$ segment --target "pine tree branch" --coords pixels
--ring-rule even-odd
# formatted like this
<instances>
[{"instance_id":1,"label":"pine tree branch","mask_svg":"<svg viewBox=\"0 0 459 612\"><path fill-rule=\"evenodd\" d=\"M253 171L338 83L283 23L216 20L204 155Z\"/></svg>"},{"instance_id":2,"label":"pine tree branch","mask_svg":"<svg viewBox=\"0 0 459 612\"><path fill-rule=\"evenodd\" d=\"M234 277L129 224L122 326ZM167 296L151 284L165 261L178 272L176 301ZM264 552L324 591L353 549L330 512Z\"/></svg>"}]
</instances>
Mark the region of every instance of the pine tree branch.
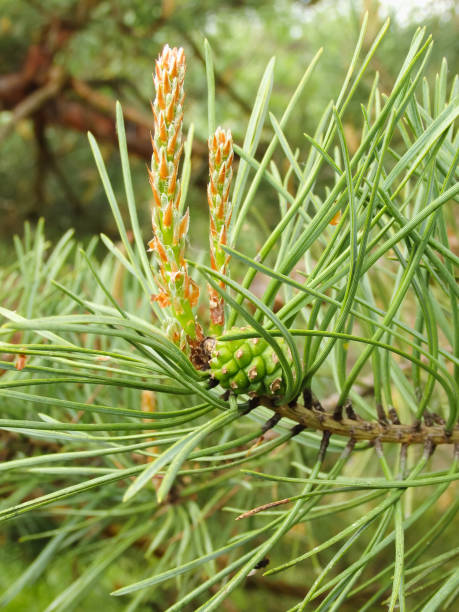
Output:
<instances>
[{"instance_id":1,"label":"pine tree branch","mask_svg":"<svg viewBox=\"0 0 459 612\"><path fill-rule=\"evenodd\" d=\"M421 423L410 425L389 422L369 421L363 419L352 412L352 418L347 417L337 418L336 414L325 411L316 405L308 408L298 403L290 405L276 405L269 399L263 398L260 403L282 417L288 418L309 429L324 431L328 431L333 435L337 435L362 441L375 441L406 444L425 444L429 442L435 445L446 444L459 444L459 425L456 425L452 432L448 433L443 425L428 425Z\"/></svg>"}]
</instances>

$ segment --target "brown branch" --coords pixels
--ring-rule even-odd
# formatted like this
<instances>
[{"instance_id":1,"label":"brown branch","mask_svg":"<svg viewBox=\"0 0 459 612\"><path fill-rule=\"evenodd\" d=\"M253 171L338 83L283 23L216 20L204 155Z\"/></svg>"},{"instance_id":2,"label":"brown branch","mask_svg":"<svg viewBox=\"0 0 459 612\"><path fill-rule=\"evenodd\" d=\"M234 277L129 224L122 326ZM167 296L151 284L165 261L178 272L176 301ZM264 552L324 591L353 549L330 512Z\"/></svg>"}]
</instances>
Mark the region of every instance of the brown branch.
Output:
<instances>
[{"instance_id":1,"label":"brown branch","mask_svg":"<svg viewBox=\"0 0 459 612\"><path fill-rule=\"evenodd\" d=\"M331 435L336 435L362 441L373 441L378 440L382 442L409 444L424 444L429 442L435 445L446 444L459 444L459 425L455 426L451 433L448 433L443 425L428 425L422 424L408 425L364 420L360 417L354 418L342 418L337 421L332 413L321 410L316 407L309 408L297 403L293 405L275 405L270 399L264 398L260 403L282 417L288 418L309 429L323 431L329 431Z\"/></svg>"},{"instance_id":2,"label":"brown branch","mask_svg":"<svg viewBox=\"0 0 459 612\"><path fill-rule=\"evenodd\" d=\"M75 78L71 78L71 85L78 96L87 102L92 106L108 113L115 118L116 110L116 105L115 100L105 95L94 89L87 83ZM130 106L123 106L123 112L124 118L153 131L153 115L144 113Z\"/></svg>"},{"instance_id":3,"label":"brown branch","mask_svg":"<svg viewBox=\"0 0 459 612\"><path fill-rule=\"evenodd\" d=\"M29 47L21 67L15 72L0 76L0 108L12 111L9 121L0 128L0 141L8 136L19 120L30 117L35 123L39 121L44 131L48 125L55 125L84 133L91 131L97 139L117 145L117 138L115 124L115 99L103 93L87 82L74 78L55 62L55 54L63 50L71 38L86 25L91 18L91 12L102 0L77 0L63 16L49 16L49 20L42 28L37 37L38 42ZM153 125L152 117L146 113L127 104L123 109L125 119L126 139L129 152L148 160L152 157L150 135ZM207 156L207 144L195 140L193 144L193 154L201 158ZM64 189L68 191L59 174L58 179ZM155 26L160 27L164 20L163 16ZM55 165L54 171L58 174L59 168Z\"/></svg>"},{"instance_id":4,"label":"brown branch","mask_svg":"<svg viewBox=\"0 0 459 612\"><path fill-rule=\"evenodd\" d=\"M57 125L84 133L90 131L98 139L116 145L117 139L114 118L81 102L60 97L55 99L53 104L47 107L45 118L47 124ZM144 126L126 120L126 138L129 151L148 160L151 156L150 130Z\"/></svg>"},{"instance_id":5,"label":"brown branch","mask_svg":"<svg viewBox=\"0 0 459 612\"><path fill-rule=\"evenodd\" d=\"M54 78L47 83L42 87L37 89L18 103L14 108L10 120L0 130L0 142L6 137L17 122L38 112L50 99L55 97L61 88L63 83L63 79L61 74L56 73Z\"/></svg>"},{"instance_id":6,"label":"brown branch","mask_svg":"<svg viewBox=\"0 0 459 612\"><path fill-rule=\"evenodd\" d=\"M234 519L239 520L250 517L258 513L271 508L274 507L291 503L292 499L290 498L285 498L267 503L260 506L254 508L241 514Z\"/></svg>"},{"instance_id":7,"label":"brown branch","mask_svg":"<svg viewBox=\"0 0 459 612\"><path fill-rule=\"evenodd\" d=\"M77 112L77 101L72 102L64 100L59 101L61 109L72 109L71 113L63 112L61 117L54 118L55 121L64 125L72 124L71 116L73 116L73 127L84 132L91 131L95 136L108 141L116 143L117 139L115 123L116 113L116 105L115 100L91 87L87 82L72 77L70 83L74 92L92 108L82 107L87 108L86 113L82 110ZM149 160L152 154L151 145L151 134L153 130L153 116L129 105L123 105L123 113L125 124L127 145L129 151ZM194 139L193 146L193 154L201 158L207 156L207 144ZM81 120L75 121L77 114ZM87 125L91 120L93 127ZM52 115L48 120L53 121Z\"/></svg>"}]
</instances>

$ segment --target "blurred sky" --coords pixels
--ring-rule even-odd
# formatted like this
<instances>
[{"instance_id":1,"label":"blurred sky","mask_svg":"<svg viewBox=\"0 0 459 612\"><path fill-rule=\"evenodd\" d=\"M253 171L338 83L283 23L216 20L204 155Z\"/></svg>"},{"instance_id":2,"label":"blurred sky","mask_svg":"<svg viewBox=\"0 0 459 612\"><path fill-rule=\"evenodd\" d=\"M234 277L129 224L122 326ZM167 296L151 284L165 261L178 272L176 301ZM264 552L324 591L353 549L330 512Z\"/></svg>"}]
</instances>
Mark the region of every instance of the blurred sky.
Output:
<instances>
[{"instance_id":1,"label":"blurred sky","mask_svg":"<svg viewBox=\"0 0 459 612\"><path fill-rule=\"evenodd\" d=\"M380 12L383 17L391 15L403 25L411 21L423 21L434 16L439 16L444 15L447 19L452 8L459 13L459 2L456 0L382 0L380 3Z\"/></svg>"},{"instance_id":2,"label":"blurred sky","mask_svg":"<svg viewBox=\"0 0 459 612\"><path fill-rule=\"evenodd\" d=\"M459 14L459 0L380 0L379 5L379 12L383 18L390 16L396 20L402 25L406 25L413 22L421 22L433 17L444 16L445 19L449 18L452 10ZM305 16L307 20L311 19L314 12L326 10L335 10L347 12L351 3L347 0L324 0L310 7ZM363 0L354 0L356 4L364 4Z\"/></svg>"}]
</instances>

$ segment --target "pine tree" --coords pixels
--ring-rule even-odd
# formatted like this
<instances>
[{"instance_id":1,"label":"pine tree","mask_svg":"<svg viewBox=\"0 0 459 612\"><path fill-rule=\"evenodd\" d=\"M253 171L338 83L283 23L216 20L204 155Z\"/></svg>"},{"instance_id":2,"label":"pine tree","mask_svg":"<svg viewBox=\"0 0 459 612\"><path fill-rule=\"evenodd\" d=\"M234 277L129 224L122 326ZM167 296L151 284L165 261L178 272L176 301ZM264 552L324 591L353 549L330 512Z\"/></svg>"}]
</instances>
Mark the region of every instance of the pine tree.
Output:
<instances>
[{"instance_id":1,"label":"pine tree","mask_svg":"<svg viewBox=\"0 0 459 612\"><path fill-rule=\"evenodd\" d=\"M156 608L170 610L219 610L227 598L242 597L255 607L245 584L285 594L284 610L371 610L381 607L420 610L452 609L459 590L456 541L447 548L459 504L452 491L458 478L459 320L455 275L458 258L450 244L451 205L457 197L457 79L448 94L445 62L433 88L422 78L433 41L418 30L391 92L380 92L377 73L363 111L358 149L350 152L343 126L346 110L359 94L359 84L388 28L387 22L361 60L366 19L338 99L328 105L314 135L305 134L305 152L293 152L283 132L293 108L300 102L322 52L314 56L280 120L268 113L275 61L270 61L262 78L242 147L235 144L228 129L216 127L211 47L206 44L209 102L209 250L197 262L186 259L190 214L180 182L185 81L184 50L166 47L156 60L153 153L149 175L153 193L151 261L144 246L130 175L122 110L117 106L117 128L130 228L126 226L95 138L89 142L121 237L120 245L102 237L109 254L99 265L94 260L95 241L81 252L68 232L47 256L42 224L17 244L18 264L2 278L3 307L1 396L3 405L2 431L21 443L3 452L1 522L12 521L24 539L48 538L40 553L0 598L4 606L55 563L70 565L77 557L84 565L46 609L74 610L112 567L121 567L111 594L128 610ZM280 214L262 243L246 254L239 247L261 180L270 186ZM274 133L261 159L256 159L261 130L270 124ZM284 174L273 159L278 148L289 164ZM192 171L190 155L185 152L181 177ZM262 296L253 289L256 274L265 280ZM325 170L330 182L322 191L317 177ZM303 572L310 559L315 567L307 584ZM273 577L284 571L287 582Z\"/></svg>"}]
</instances>

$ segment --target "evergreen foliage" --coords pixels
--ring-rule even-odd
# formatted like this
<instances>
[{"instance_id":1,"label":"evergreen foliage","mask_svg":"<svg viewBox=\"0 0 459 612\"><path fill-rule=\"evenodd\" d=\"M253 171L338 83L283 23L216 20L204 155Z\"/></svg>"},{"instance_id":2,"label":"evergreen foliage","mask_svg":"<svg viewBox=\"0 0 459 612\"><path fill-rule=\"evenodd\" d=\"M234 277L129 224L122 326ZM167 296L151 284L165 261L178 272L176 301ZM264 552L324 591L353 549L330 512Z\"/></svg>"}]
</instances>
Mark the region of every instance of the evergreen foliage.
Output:
<instances>
[{"instance_id":1,"label":"evergreen foliage","mask_svg":"<svg viewBox=\"0 0 459 612\"><path fill-rule=\"evenodd\" d=\"M236 353L255 339L266 349L261 358L281 366L281 381L273 397L254 382L249 395L226 392L212 362L210 369L195 367L196 342L185 344L170 334L171 305L151 300L159 291L141 234L129 165L122 109L118 103L116 118L125 195L116 195L96 140L90 135L90 145L120 236L119 244L100 236L108 252L101 263L95 263L96 238L82 251L68 231L53 248L45 239L42 223L15 243L17 262L1 273L1 434L3 441L0 520L30 549L34 541L44 542L26 570L5 586L0 602L5 607L54 566L69 566L77 558L80 570L58 587L46 610L67 611L86 605L101 583L110 610L221 610L226 600L275 610L372 610L377 606L424 611L452 609L459 590L459 573L454 563L459 549L451 537L459 504L454 488L458 478L459 330L457 256L450 244L458 189L458 140L455 125L459 111L457 78L448 83L446 61L433 84L423 78L433 43L422 28L416 32L391 92L381 92L377 73L367 100L362 101L359 86L389 26L385 23L367 52L362 54L366 18L339 96L324 108L314 134L305 134L303 150L292 150L285 130L295 106L304 103L311 74L321 68L318 50L280 118L269 112L275 60L269 61L259 85L242 146L234 144L236 156L227 239L214 246L232 257L213 266L205 249L185 263L193 282L222 296L225 314L216 343ZM268 187L279 208L277 226L267 229L263 243L241 250L241 241L260 211L253 206L259 186ZM350 105L361 101L361 127L358 146L351 152L342 124ZM209 138L215 133L215 104L211 48L206 44ZM203 329L215 329L202 291L196 315ZM190 146L186 146L181 173L182 197L193 169ZM262 130L273 129L268 146L257 156ZM279 168L272 155L279 148L288 162ZM273 606L258 594L265 589L273 590ZM318 178L325 172L330 179L323 190ZM303 572L308 563L314 567L306 583ZM117 565L124 570L120 577L110 580Z\"/></svg>"}]
</instances>

